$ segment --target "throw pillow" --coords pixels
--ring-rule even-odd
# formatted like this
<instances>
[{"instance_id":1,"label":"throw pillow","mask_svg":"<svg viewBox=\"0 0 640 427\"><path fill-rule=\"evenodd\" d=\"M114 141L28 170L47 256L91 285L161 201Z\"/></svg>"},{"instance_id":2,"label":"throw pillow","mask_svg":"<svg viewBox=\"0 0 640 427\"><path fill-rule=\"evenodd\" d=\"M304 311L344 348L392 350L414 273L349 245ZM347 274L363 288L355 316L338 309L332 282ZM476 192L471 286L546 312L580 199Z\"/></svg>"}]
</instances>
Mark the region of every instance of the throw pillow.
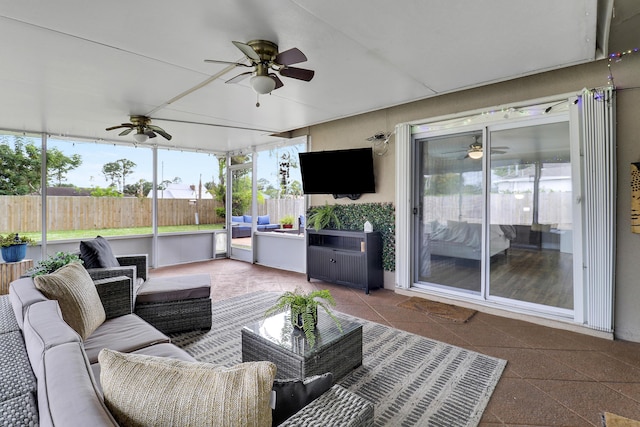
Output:
<instances>
[{"instance_id":1,"label":"throw pillow","mask_svg":"<svg viewBox=\"0 0 640 427\"><path fill-rule=\"evenodd\" d=\"M250 215L244 215L243 218L244 222L247 223L252 223L252 216Z\"/></svg>"},{"instance_id":2,"label":"throw pillow","mask_svg":"<svg viewBox=\"0 0 640 427\"><path fill-rule=\"evenodd\" d=\"M272 426L277 426L296 413L332 387L333 379L332 373L326 373L326 374L310 377L303 380L291 379L293 380L282 380L276 379L273 384L273 390L276 394L275 401L275 407L272 413Z\"/></svg>"},{"instance_id":3,"label":"throw pillow","mask_svg":"<svg viewBox=\"0 0 640 427\"><path fill-rule=\"evenodd\" d=\"M62 267L53 273L34 277L35 286L49 299L57 300L64 320L81 336L83 340L90 336L105 320L105 311L93 281L84 267L78 262L73 262Z\"/></svg>"},{"instance_id":4,"label":"throw pillow","mask_svg":"<svg viewBox=\"0 0 640 427\"><path fill-rule=\"evenodd\" d=\"M120 265L113 253L109 242L101 236L97 236L96 238L88 241L80 241L80 252L86 268L102 268L119 267Z\"/></svg>"},{"instance_id":5,"label":"throw pillow","mask_svg":"<svg viewBox=\"0 0 640 427\"><path fill-rule=\"evenodd\" d=\"M103 349L98 356L101 369L100 377L106 405L121 426L173 426L182 425L205 426L235 426L264 427L271 426L271 409L269 403L276 367L273 363L264 361L242 363L231 368L198 362L190 362L161 357L136 354L129 354Z\"/></svg>"},{"instance_id":6,"label":"throw pillow","mask_svg":"<svg viewBox=\"0 0 640 427\"><path fill-rule=\"evenodd\" d=\"M240 223L244 222L244 216L232 216L232 223Z\"/></svg>"},{"instance_id":7,"label":"throw pillow","mask_svg":"<svg viewBox=\"0 0 640 427\"><path fill-rule=\"evenodd\" d=\"M270 224L270 216L268 215L261 215L263 216L258 216L257 223L257 225L266 225Z\"/></svg>"}]
</instances>

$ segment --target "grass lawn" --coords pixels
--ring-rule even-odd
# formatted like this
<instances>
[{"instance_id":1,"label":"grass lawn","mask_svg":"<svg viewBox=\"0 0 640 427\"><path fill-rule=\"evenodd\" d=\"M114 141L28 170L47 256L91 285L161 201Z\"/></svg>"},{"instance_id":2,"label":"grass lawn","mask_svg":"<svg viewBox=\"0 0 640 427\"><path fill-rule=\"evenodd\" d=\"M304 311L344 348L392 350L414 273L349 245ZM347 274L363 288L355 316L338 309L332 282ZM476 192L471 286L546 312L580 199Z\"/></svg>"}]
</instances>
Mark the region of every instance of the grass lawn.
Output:
<instances>
[{"instance_id":1,"label":"grass lawn","mask_svg":"<svg viewBox=\"0 0 640 427\"><path fill-rule=\"evenodd\" d=\"M48 231L47 236L47 241L62 240L69 240L85 238L92 238L98 235L105 236L120 236L146 234L152 234L152 227L121 228L82 230ZM224 224L203 224L201 225L167 226L158 227L159 233L186 232L208 230L216 230L223 229ZM41 233L36 232L34 233L19 233L23 235L30 237L39 242L41 239Z\"/></svg>"}]
</instances>

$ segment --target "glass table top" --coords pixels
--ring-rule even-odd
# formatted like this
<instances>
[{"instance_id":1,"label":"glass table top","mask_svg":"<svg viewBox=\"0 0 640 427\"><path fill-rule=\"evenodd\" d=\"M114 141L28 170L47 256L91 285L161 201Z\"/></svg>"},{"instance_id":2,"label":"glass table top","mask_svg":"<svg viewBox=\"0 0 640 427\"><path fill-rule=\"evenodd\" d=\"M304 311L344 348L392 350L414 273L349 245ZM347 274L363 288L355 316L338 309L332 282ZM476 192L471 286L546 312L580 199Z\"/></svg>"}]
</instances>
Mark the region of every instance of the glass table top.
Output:
<instances>
[{"instance_id":1,"label":"glass table top","mask_svg":"<svg viewBox=\"0 0 640 427\"><path fill-rule=\"evenodd\" d=\"M244 326L245 332L249 332L259 336L263 339L284 349L305 357L311 356L334 343L344 336L362 327L360 324L342 318L338 318L342 327L342 333L338 328L334 321L321 308L318 312L318 324L316 330L316 342L312 349L307 341L303 331L294 328L291 322L291 318L290 311L283 312Z\"/></svg>"}]
</instances>

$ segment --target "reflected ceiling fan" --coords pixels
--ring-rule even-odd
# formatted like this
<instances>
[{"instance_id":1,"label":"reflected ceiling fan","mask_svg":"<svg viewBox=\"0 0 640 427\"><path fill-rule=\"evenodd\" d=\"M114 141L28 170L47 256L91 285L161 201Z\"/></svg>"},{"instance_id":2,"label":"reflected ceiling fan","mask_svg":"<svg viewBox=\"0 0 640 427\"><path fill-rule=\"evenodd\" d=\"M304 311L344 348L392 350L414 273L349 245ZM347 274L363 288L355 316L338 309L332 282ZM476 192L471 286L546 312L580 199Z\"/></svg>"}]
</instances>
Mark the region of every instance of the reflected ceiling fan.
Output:
<instances>
[{"instance_id":1,"label":"reflected ceiling fan","mask_svg":"<svg viewBox=\"0 0 640 427\"><path fill-rule=\"evenodd\" d=\"M151 120L149 117L138 115L132 115L130 118L130 123L122 123L122 124L106 128L106 131L109 131L121 128L127 128L118 134L121 136L126 136L134 130L136 130L136 132L133 136L136 142L140 143L144 143L150 138L155 138L159 134L167 140L171 140L173 137L160 127L151 124Z\"/></svg>"},{"instance_id":2,"label":"reflected ceiling fan","mask_svg":"<svg viewBox=\"0 0 640 427\"><path fill-rule=\"evenodd\" d=\"M478 141L478 137L476 136L473 143L470 144L468 149L463 149L445 153L442 154L461 153L466 152L466 155L462 158L470 158L475 160L483 158L483 144ZM491 147L491 154L505 154L510 147L502 146L496 147Z\"/></svg>"},{"instance_id":3,"label":"reflected ceiling fan","mask_svg":"<svg viewBox=\"0 0 640 427\"><path fill-rule=\"evenodd\" d=\"M310 81L314 76L314 70L292 67L291 65L307 61L307 57L296 47L279 53L277 44L264 40L253 40L246 43L236 41L232 42L245 56L249 63L205 59L205 62L232 65L239 67L253 68L253 70L242 73L226 81L225 83L237 83L251 76L250 85L258 95L267 94L283 86L283 84L278 75L269 71L275 71L282 76L305 81Z\"/></svg>"}]
</instances>

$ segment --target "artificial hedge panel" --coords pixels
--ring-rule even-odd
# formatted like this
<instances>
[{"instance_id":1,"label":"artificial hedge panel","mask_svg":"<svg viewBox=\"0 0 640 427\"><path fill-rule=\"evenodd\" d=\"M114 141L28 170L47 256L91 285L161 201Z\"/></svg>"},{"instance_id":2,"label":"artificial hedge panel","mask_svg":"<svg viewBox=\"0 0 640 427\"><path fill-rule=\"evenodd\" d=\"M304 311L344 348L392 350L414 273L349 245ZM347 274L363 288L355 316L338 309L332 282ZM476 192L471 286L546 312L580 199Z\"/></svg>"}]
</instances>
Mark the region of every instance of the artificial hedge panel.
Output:
<instances>
[{"instance_id":1,"label":"artificial hedge panel","mask_svg":"<svg viewBox=\"0 0 640 427\"><path fill-rule=\"evenodd\" d=\"M392 203L369 203L361 204L335 205L335 212L341 224L340 229L347 230L362 231L364 227L364 223L368 221L372 224L373 230L381 233L383 250L382 251L382 262L384 271L395 271L395 210Z\"/></svg>"}]
</instances>

